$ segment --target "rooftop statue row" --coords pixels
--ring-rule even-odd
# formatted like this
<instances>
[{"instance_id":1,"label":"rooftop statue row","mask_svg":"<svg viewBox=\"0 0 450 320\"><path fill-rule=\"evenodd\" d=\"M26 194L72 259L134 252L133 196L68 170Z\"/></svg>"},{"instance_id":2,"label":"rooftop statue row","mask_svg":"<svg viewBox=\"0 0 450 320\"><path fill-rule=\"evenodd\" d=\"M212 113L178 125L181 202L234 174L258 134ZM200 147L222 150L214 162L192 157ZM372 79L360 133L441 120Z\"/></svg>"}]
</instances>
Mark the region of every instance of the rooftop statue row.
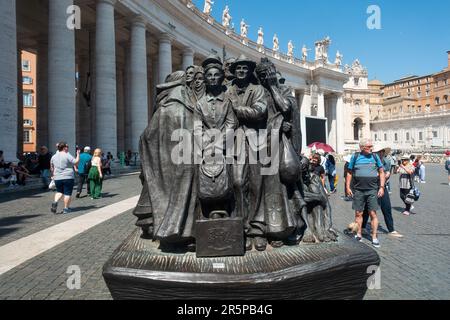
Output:
<instances>
[{"instance_id":1,"label":"rooftop statue row","mask_svg":"<svg viewBox=\"0 0 450 320\"><path fill-rule=\"evenodd\" d=\"M341 69L343 56L338 50L333 64L329 61L329 57L328 53L331 42L330 37L323 38L325 39L320 40L315 43L315 61L318 61L326 65L334 65L337 69ZM222 13L222 25L225 29L226 35L231 35L235 25L232 22L232 17L230 13L230 9L228 5L226 5ZM240 25L240 40L243 45L249 45L248 38L249 25L242 18ZM264 35L263 28L259 26L255 50L256 48L261 54L266 52L264 45ZM206 16L209 23L213 23L213 20L211 16L214 1L210 0L205 0L203 14ZM274 34L272 47L273 57L279 59L281 58L279 40L277 34ZM295 47L292 40L289 40L287 47L288 48L286 56L287 62L294 63L294 51ZM301 50L301 56L300 63L304 64L307 62L309 50L304 44ZM191 0L187 0L187 6L192 9L194 6Z\"/></svg>"}]
</instances>

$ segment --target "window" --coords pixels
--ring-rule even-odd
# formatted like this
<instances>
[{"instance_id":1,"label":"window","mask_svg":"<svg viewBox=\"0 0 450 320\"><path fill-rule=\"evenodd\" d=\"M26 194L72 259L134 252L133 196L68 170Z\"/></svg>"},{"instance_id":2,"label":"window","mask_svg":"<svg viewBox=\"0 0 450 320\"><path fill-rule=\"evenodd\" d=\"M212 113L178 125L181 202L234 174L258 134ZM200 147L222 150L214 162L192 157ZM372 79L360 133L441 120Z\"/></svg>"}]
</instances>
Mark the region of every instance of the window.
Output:
<instances>
[{"instance_id":1,"label":"window","mask_svg":"<svg viewBox=\"0 0 450 320\"><path fill-rule=\"evenodd\" d=\"M24 78L23 76L23 84L30 85L33 83L33 79L30 77L25 76Z\"/></svg>"},{"instance_id":2,"label":"window","mask_svg":"<svg viewBox=\"0 0 450 320\"><path fill-rule=\"evenodd\" d=\"M417 92L417 98L421 98L421 92Z\"/></svg>"},{"instance_id":3,"label":"window","mask_svg":"<svg viewBox=\"0 0 450 320\"><path fill-rule=\"evenodd\" d=\"M354 80L354 85L357 86L359 85L359 78L355 77Z\"/></svg>"},{"instance_id":4,"label":"window","mask_svg":"<svg viewBox=\"0 0 450 320\"><path fill-rule=\"evenodd\" d=\"M426 92L426 95L427 97L430 96L430 93L428 89Z\"/></svg>"},{"instance_id":5,"label":"window","mask_svg":"<svg viewBox=\"0 0 450 320\"><path fill-rule=\"evenodd\" d=\"M417 112L420 113L421 113L422 109L421 106L418 106L417 108Z\"/></svg>"},{"instance_id":6,"label":"window","mask_svg":"<svg viewBox=\"0 0 450 320\"><path fill-rule=\"evenodd\" d=\"M419 132L419 141L423 141L423 132Z\"/></svg>"},{"instance_id":7,"label":"window","mask_svg":"<svg viewBox=\"0 0 450 320\"><path fill-rule=\"evenodd\" d=\"M432 134L433 134L433 138L438 138L438 131L433 131Z\"/></svg>"},{"instance_id":8,"label":"window","mask_svg":"<svg viewBox=\"0 0 450 320\"><path fill-rule=\"evenodd\" d=\"M448 95L445 95L443 98L445 103L448 103Z\"/></svg>"},{"instance_id":9,"label":"window","mask_svg":"<svg viewBox=\"0 0 450 320\"><path fill-rule=\"evenodd\" d=\"M394 139L397 143L398 139L398 135L396 132L394 135Z\"/></svg>"},{"instance_id":10,"label":"window","mask_svg":"<svg viewBox=\"0 0 450 320\"><path fill-rule=\"evenodd\" d=\"M33 94L29 92L24 92L23 97L23 105L26 107L32 107L33 105Z\"/></svg>"},{"instance_id":11,"label":"window","mask_svg":"<svg viewBox=\"0 0 450 320\"><path fill-rule=\"evenodd\" d=\"M24 130L23 141L25 143L32 143L32 139L31 130Z\"/></svg>"},{"instance_id":12,"label":"window","mask_svg":"<svg viewBox=\"0 0 450 320\"><path fill-rule=\"evenodd\" d=\"M384 141L387 141L387 134L385 132L384 137Z\"/></svg>"},{"instance_id":13,"label":"window","mask_svg":"<svg viewBox=\"0 0 450 320\"><path fill-rule=\"evenodd\" d=\"M29 60L22 60L22 71L30 72L31 71L31 67L30 62Z\"/></svg>"},{"instance_id":14,"label":"window","mask_svg":"<svg viewBox=\"0 0 450 320\"><path fill-rule=\"evenodd\" d=\"M425 110L427 111L425 112L430 112L430 106L431 105L427 104Z\"/></svg>"},{"instance_id":15,"label":"window","mask_svg":"<svg viewBox=\"0 0 450 320\"><path fill-rule=\"evenodd\" d=\"M29 119L24 119L23 123L24 123L25 126L31 126L33 125L33 121Z\"/></svg>"},{"instance_id":16,"label":"window","mask_svg":"<svg viewBox=\"0 0 450 320\"><path fill-rule=\"evenodd\" d=\"M408 131L406 134L406 141L409 141L410 139L410 134Z\"/></svg>"},{"instance_id":17,"label":"window","mask_svg":"<svg viewBox=\"0 0 450 320\"><path fill-rule=\"evenodd\" d=\"M439 105L440 101L439 97L436 97L435 100L435 104L438 105Z\"/></svg>"}]
</instances>

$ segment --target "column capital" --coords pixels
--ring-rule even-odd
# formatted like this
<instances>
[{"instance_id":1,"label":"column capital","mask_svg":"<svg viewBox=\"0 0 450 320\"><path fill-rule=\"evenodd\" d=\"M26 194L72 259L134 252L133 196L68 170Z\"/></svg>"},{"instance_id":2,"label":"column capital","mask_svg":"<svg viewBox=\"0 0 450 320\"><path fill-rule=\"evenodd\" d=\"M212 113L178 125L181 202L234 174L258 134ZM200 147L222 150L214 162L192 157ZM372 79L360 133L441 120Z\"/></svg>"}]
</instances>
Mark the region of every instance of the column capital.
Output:
<instances>
[{"instance_id":1,"label":"column capital","mask_svg":"<svg viewBox=\"0 0 450 320\"><path fill-rule=\"evenodd\" d=\"M135 26L138 27L146 28L147 22L147 21L142 15L138 14L137 14L132 17L131 16L130 22L133 27Z\"/></svg>"},{"instance_id":2,"label":"column capital","mask_svg":"<svg viewBox=\"0 0 450 320\"><path fill-rule=\"evenodd\" d=\"M170 44L174 38L175 37L171 34L166 32L165 33L161 33L158 37L159 43L168 43Z\"/></svg>"},{"instance_id":3,"label":"column capital","mask_svg":"<svg viewBox=\"0 0 450 320\"><path fill-rule=\"evenodd\" d=\"M191 47L185 47L183 50L183 55L194 55L195 52L194 51Z\"/></svg>"},{"instance_id":4,"label":"column capital","mask_svg":"<svg viewBox=\"0 0 450 320\"><path fill-rule=\"evenodd\" d=\"M117 2L117 0L97 0L98 4L102 3L107 4L112 6L116 6L115 5Z\"/></svg>"}]
</instances>

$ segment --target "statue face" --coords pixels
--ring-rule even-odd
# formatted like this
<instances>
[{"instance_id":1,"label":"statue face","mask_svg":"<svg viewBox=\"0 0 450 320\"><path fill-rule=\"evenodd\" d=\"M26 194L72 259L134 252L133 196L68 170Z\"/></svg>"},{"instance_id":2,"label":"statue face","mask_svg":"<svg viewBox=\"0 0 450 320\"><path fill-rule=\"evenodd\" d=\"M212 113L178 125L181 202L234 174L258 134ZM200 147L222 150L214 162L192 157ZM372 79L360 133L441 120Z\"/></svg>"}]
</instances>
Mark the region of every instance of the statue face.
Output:
<instances>
[{"instance_id":1,"label":"statue face","mask_svg":"<svg viewBox=\"0 0 450 320\"><path fill-rule=\"evenodd\" d=\"M198 73L195 75L194 84L196 88L201 88L199 87L203 86L204 82L204 77L203 73Z\"/></svg>"},{"instance_id":2,"label":"statue face","mask_svg":"<svg viewBox=\"0 0 450 320\"><path fill-rule=\"evenodd\" d=\"M224 75L223 71L217 68L211 68L207 70L205 75L206 81L206 85L210 87L214 87L219 86L221 85L224 79Z\"/></svg>"},{"instance_id":3,"label":"statue face","mask_svg":"<svg viewBox=\"0 0 450 320\"><path fill-rule=\"evenodd\" d=\"M248 66L244 64L240 65L237 65L235 72L236 78L239 80L248 80L250 77L250 71Z\"/></svg>"},{"instance_id":4,"label":"statue face","mask_svg":"<svg viewBox=\"0 0 450 320\"><path fill-rule=\"evenodd\" d=\"M192 67L191 67L186 70L186 81L187 83L191 83L194 79L194 75L195 69Z\"/></svg>"}]
</instances>

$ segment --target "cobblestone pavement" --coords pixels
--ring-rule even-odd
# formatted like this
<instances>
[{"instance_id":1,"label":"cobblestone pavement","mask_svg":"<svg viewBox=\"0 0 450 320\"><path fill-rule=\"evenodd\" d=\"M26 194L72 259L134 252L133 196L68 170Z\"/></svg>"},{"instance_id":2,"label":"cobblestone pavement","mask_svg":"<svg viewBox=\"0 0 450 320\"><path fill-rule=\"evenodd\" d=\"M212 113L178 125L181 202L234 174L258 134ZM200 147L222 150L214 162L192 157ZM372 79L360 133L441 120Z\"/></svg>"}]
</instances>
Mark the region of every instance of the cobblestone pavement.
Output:
<instances>
[{"instance_id":1,"label":"cobblestone pavement","mask_svg":"<svg viewBox=\"0 0 450 320\"><path fill-rule=\"evenodd\" d=\"M393 189L392 199L394 220L397 230L406 236L402 239L394 239L386 235L384 221L381 217L380 232L381 249L377 249L381 258L381 290L368 290L365 298L370 300L385 299L450 299L450 244L450 224L448 220L450 212L450 188L447 184L447 177L442 166L428 165L427 184L421 184L422 197L414 210L417 214L406 217L402 215L402 203L398 195L397 182L398 176L394 176L392 183ZM0 276L0 299L112 299L101 275L103 265L111 254L134 229L135 220L130 211L126 212L89 230L54 248L30 260ZM31 194L25 199L0 199L0 230L8 229L0 233L0 246L34 232L69 219L74 216L54 216L48 213L49 194ZM115 179L108 182L105 191L115 196L107 197L93 204L90 199L77 200L73 205L84 208L73 215L80 215L100 207L137 195L140 189L140 183L136 176ZM343 182L340 180L338 193L330 197L335 210L333 216L335 228L341 231L354 219L350 203L341 200ZM81 271L81 290L69 290L66 283L70 275L66 273L69 266L78 265ZM371 245L366 238L364 242Z\"/></svg>"},{"instance_id":2,"label":"cobblestone pavement","mask_svg":"<svg viewBox=\"0 0 450 320\"><path fill-rule=\"evenodd\" d=\"M74 212L69 215L55 215L50 212L50 206L54 196L54 192L38 190L38 191L29 190L22 193L4 194L0 194L0 246L29 235L41 230L95 210L139 194L141 187L138 175L130 175L106 180L103 187L103 198L95 201L86 195L86 186L85 184L80 199L73 198L72 205ZM61 199L58 209L59 213L63 208L63 204Z\"/></svg>"}]
</instances>

